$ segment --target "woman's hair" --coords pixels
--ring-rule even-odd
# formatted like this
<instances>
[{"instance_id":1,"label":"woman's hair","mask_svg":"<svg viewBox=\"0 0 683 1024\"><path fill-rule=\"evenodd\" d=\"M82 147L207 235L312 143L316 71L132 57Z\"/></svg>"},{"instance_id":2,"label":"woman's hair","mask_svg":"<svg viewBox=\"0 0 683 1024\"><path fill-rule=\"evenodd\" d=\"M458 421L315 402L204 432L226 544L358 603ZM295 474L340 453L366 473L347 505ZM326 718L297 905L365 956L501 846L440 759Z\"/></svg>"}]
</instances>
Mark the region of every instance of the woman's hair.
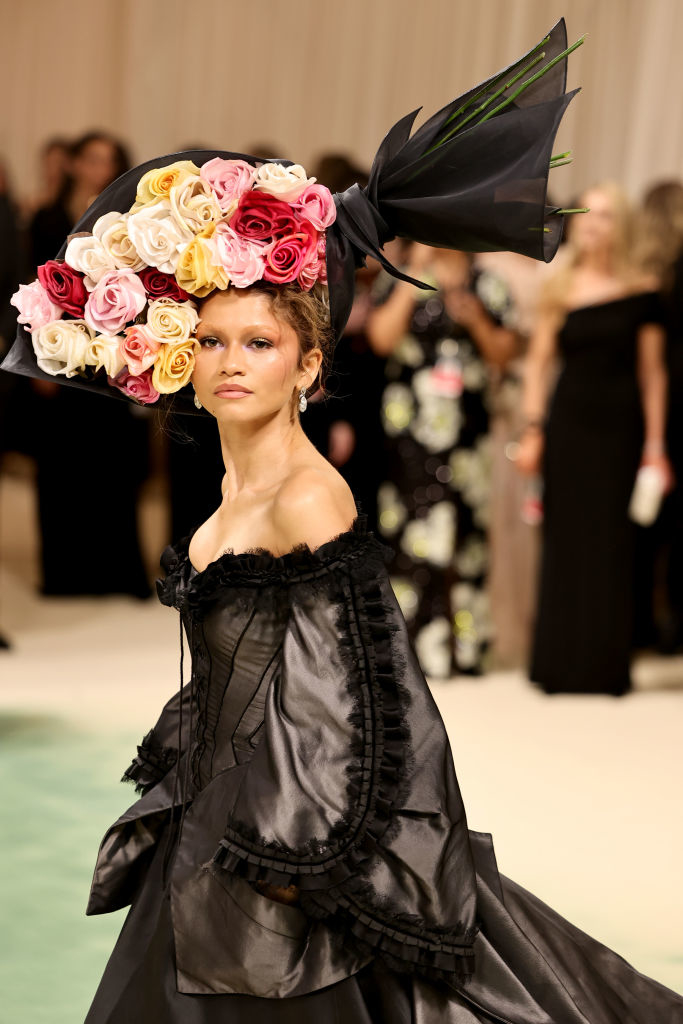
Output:
<instances>
[{"instance_id":1,"label":"woman's hair","mask_svg":"<svg viewBox=\"0 0 683 1024\"><path fill-rule=\"evenodd\" d=\"M656 275L666 287L671 285L670 279L674 264L683 252L683 183L673 180L660 183L650 188L644 197L638 216L638 236L636 250L636 256L639 264L647 271Z\"/></svg>"},{"instance_id":2,"label":"woman's hair","mask_svg":"<svg viewBox=\"0 0 683 1024\"><path fill-rule=\"evenodd\" d=\"M639 274L634 254L634 213L630 202L624 190L618 183L611 181L604 181L586 189L576 205L583 207L585 198L589 193L602 192L610 201L614 215L614 239L612 253L613 269L614 275L630 285ZM564 300L569 289L575 269L581 263L582 255L581 251L572 239L572 221L568 226L568 237L566 247L566 257L560 270L548 279L542 291L540 302L541 308L555 312L564 308ZM575 213L574 218L583 216Z\"/></svg>"},{"instance_id":3,"label":"woman's hair","mask_svg":"<svg viewBox=\"0 0 683 1024\"><path fill-rule=\"evenodd\" d=\"M110 145L112 150L114 167L111 182L130 169L130 159L126 147L116 138L104 131L91 131L81 136L69 144L68 149L70 158L79 157L92 142L104 142ZM65 203L69 201L74 190L75 180L71 174L67 174L58 197L58 202Z\"/></svg>"},{"instance_id":4,"label":"woman's hair","mask_svg":"<svg viewBox=\"0 0 683 1024\"><path fill-rule=\"evenodd\" d=\"M327 286L317 283L309 291L303 291L297 283L281 285L261 280L244 290L265 292L270 298L273 314L293 328L299 341L300 351L300 362L307 353L317 348L321 351L323 357L317 380L306 390L310 394L323 387L331 364L334 346L334 339L331 332L329 302Z\"/></svg>"}]
</instances>

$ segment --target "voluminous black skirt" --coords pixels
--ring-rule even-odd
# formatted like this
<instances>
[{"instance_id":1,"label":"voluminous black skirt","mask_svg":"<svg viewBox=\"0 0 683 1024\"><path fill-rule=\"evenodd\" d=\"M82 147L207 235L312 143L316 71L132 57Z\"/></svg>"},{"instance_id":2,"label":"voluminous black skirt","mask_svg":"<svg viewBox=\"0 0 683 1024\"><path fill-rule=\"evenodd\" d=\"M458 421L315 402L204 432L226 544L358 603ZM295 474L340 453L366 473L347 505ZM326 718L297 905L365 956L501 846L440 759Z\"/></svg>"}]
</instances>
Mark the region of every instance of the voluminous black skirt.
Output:
<instances>
[{"instance_id":1,"label":"voluminous black skirt","mask_svg":"<svg viewBox=\"0 0 683 1024\"><path fill-rule=\"evenodd\" d=\"M526 890L497 873L488 835L472 833L477 874L480 933L474 946L477 965L474 977L460 990L412 976L395 974L375 959L351 977L305 995L274 999L238 994L193 995L177 992L169 893L162 885L163 840L159 843L142 888L133 903L84 1024L493 1024L683 1024L683 998L634 970L625 960L566 921Z\"/></svg>"}]
</instances>

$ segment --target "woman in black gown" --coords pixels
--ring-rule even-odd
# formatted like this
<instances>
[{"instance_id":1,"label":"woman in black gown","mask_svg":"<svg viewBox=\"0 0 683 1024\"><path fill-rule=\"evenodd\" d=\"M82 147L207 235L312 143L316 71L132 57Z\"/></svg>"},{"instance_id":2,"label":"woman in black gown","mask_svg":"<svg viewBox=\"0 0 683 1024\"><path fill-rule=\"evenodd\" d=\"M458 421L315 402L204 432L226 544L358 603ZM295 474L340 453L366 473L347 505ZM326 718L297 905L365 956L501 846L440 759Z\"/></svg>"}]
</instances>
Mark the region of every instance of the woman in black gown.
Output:
<instances>
[{"instance_id":1,"label":"woman in black gown","mask_svg":"<svg viewBox=\"0 0 683 1024\"><path fill-rule=\"evenodd\" d=\"M350 489L303 434L300 418L334 339L341 334L352 297L343 290L365 245L354 226L373 209L371 194L336 196L336 218L326 230L326 268L305 248L316 272L329 279L302 291L287 259L276 265L283 282L209 288L197 312L189 300L170 305L173 333L156 351L150 386L186 402L190 374L197 402L217 421L225 467L222 503L208 521L164 555L160 599L180 612L180 685L124 775L139 789L140 798L108 829L97 860L88 910L93 914L132 906L87 1018L87 1024L319 1024L491 1024L671 1024L683 1015L683 999L644 976L498 873L490 836L468 831L445 728L412 652L378 544L357 518ZM245 168L239 155L196 151L150 162L112 185L81 226L86 231L106 208L125 211L146 188L167 191L177 206L194 197L217 218L218 192L208 192L197 171L217 158L223 171L264 186L241 191L239 227L271 232L269 244L292 252L311 232L277 233L295 214L275 204L272 189L306 188L304 169L275 162ZM544 140L539 165L547 169L554 130L538 121L544 103L534 103L527 117L510 125L512 183L521 173L525 188L509 213L513 231L504 239L507 218L497 209L489 236L501 245L549 255L541 226L555 224L556 211L544 211L545 182L538 190L540 210L529 205L529 173L519 165L535 132ZM222 273L203 258L203 227L175 269L197 300L208 276ZM19 372L46 373L42 334L28 339L20 332L7 364ZM151 394L133 355L116 384ZM400 143L393 131L392 154L425 146L420 132ZM91 374L79 384L105 392L112 380ZM562 26L546 42L551 53L565 49ZM47 333L83 332L61 319ZM192 670L185 682L183 647L187 636ZM565 98L550 102L553 125ZM416 169L404 152L412 189ZM489 140L500 151L500 126ZM37 367L31 342L44 364Z\"/></svg>"},{"instance_id":2,"label":"woman in black gown","mask_svg":"<svg viewBox=\"0 0 683 1024\"><path fill-rule=\"evenodd\" d=\"M542 463L544 482L544 519L540 587L530 675L547 692L589 692L622 695L630 688L629 662L633 641L635 527L628 517L629 499L640 464L656 464L669 482L671 474L665 450L666 378L662 314L655 284L640 278L626 263L629 217L625 202L616 187L604 186L590 190L583 198L590 211L572 225L573 260L548 287L544 309L529 350L524 403L528 424L521 441L518 465L525 472L536 473ZM545 415L544 376L557 349L563 365Z\"/></svg>"}]
</instances>

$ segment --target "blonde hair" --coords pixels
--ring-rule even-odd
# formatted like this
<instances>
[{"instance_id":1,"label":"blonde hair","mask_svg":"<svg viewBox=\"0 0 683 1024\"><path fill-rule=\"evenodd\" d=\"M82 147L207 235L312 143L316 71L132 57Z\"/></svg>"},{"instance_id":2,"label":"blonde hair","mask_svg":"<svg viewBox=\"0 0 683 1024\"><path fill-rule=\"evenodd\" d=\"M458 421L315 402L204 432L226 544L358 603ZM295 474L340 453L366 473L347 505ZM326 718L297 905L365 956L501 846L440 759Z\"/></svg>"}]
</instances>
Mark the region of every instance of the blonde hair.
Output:
<instances>
[{"instance_id":1,"label":"blonde hair","mask_svg":"<svg viewBox=\"0 0 683 1024\"><path fill-rule=\"evenodd\" d=\"M613 271L616 277L621 279L630 287L638 276L637 264L634 255L634 213L630 202L624 190L617 182L607 180L585 189L577 206L585 206L585 197L594 192L601 192L609 199L614 213L614 238L612 250ZM574 272L581 262L582 256L581 250L572 241L572 225L570 221L566 247L567 253L560 270L548 278L541 294L539 304L541 309L554 313L564 312L566 296L570 289ZM573 215L580 218L582 213Z\"/></svg>"},{"instance_id":2,"label":"blonde hair","mask_svg":"<svg viewBox=\"0 0 683 1024\"><path fill-rule=\"evenodd\" d=\"M675 262L683 251L683 183L676 181L664 181L650 188L644 198L637 220L638 234L636 250L636 257L640 266L646 271L654 274L667 286L671 285L671 273Z\"/></svg>"}]
</instances>

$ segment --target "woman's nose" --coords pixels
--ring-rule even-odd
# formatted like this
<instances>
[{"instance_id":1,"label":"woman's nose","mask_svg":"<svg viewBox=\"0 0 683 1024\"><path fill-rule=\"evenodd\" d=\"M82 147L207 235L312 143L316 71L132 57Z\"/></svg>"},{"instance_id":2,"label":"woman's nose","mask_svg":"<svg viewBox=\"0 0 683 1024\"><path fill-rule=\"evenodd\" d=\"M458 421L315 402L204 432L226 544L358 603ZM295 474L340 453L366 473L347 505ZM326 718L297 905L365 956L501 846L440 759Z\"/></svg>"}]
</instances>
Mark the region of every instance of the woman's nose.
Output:
<instances>
[{"instance_id":1,"label":"woman's nose","mask_svg":"<svg viewBox=\"0 0 683 1024\"><path fill-rule=\"evenodd\" d=\"M241 345L231 340L224 345L221 362L221 371L231 376L244 373L244 354Z\"/></svg>"}]
</instances>

